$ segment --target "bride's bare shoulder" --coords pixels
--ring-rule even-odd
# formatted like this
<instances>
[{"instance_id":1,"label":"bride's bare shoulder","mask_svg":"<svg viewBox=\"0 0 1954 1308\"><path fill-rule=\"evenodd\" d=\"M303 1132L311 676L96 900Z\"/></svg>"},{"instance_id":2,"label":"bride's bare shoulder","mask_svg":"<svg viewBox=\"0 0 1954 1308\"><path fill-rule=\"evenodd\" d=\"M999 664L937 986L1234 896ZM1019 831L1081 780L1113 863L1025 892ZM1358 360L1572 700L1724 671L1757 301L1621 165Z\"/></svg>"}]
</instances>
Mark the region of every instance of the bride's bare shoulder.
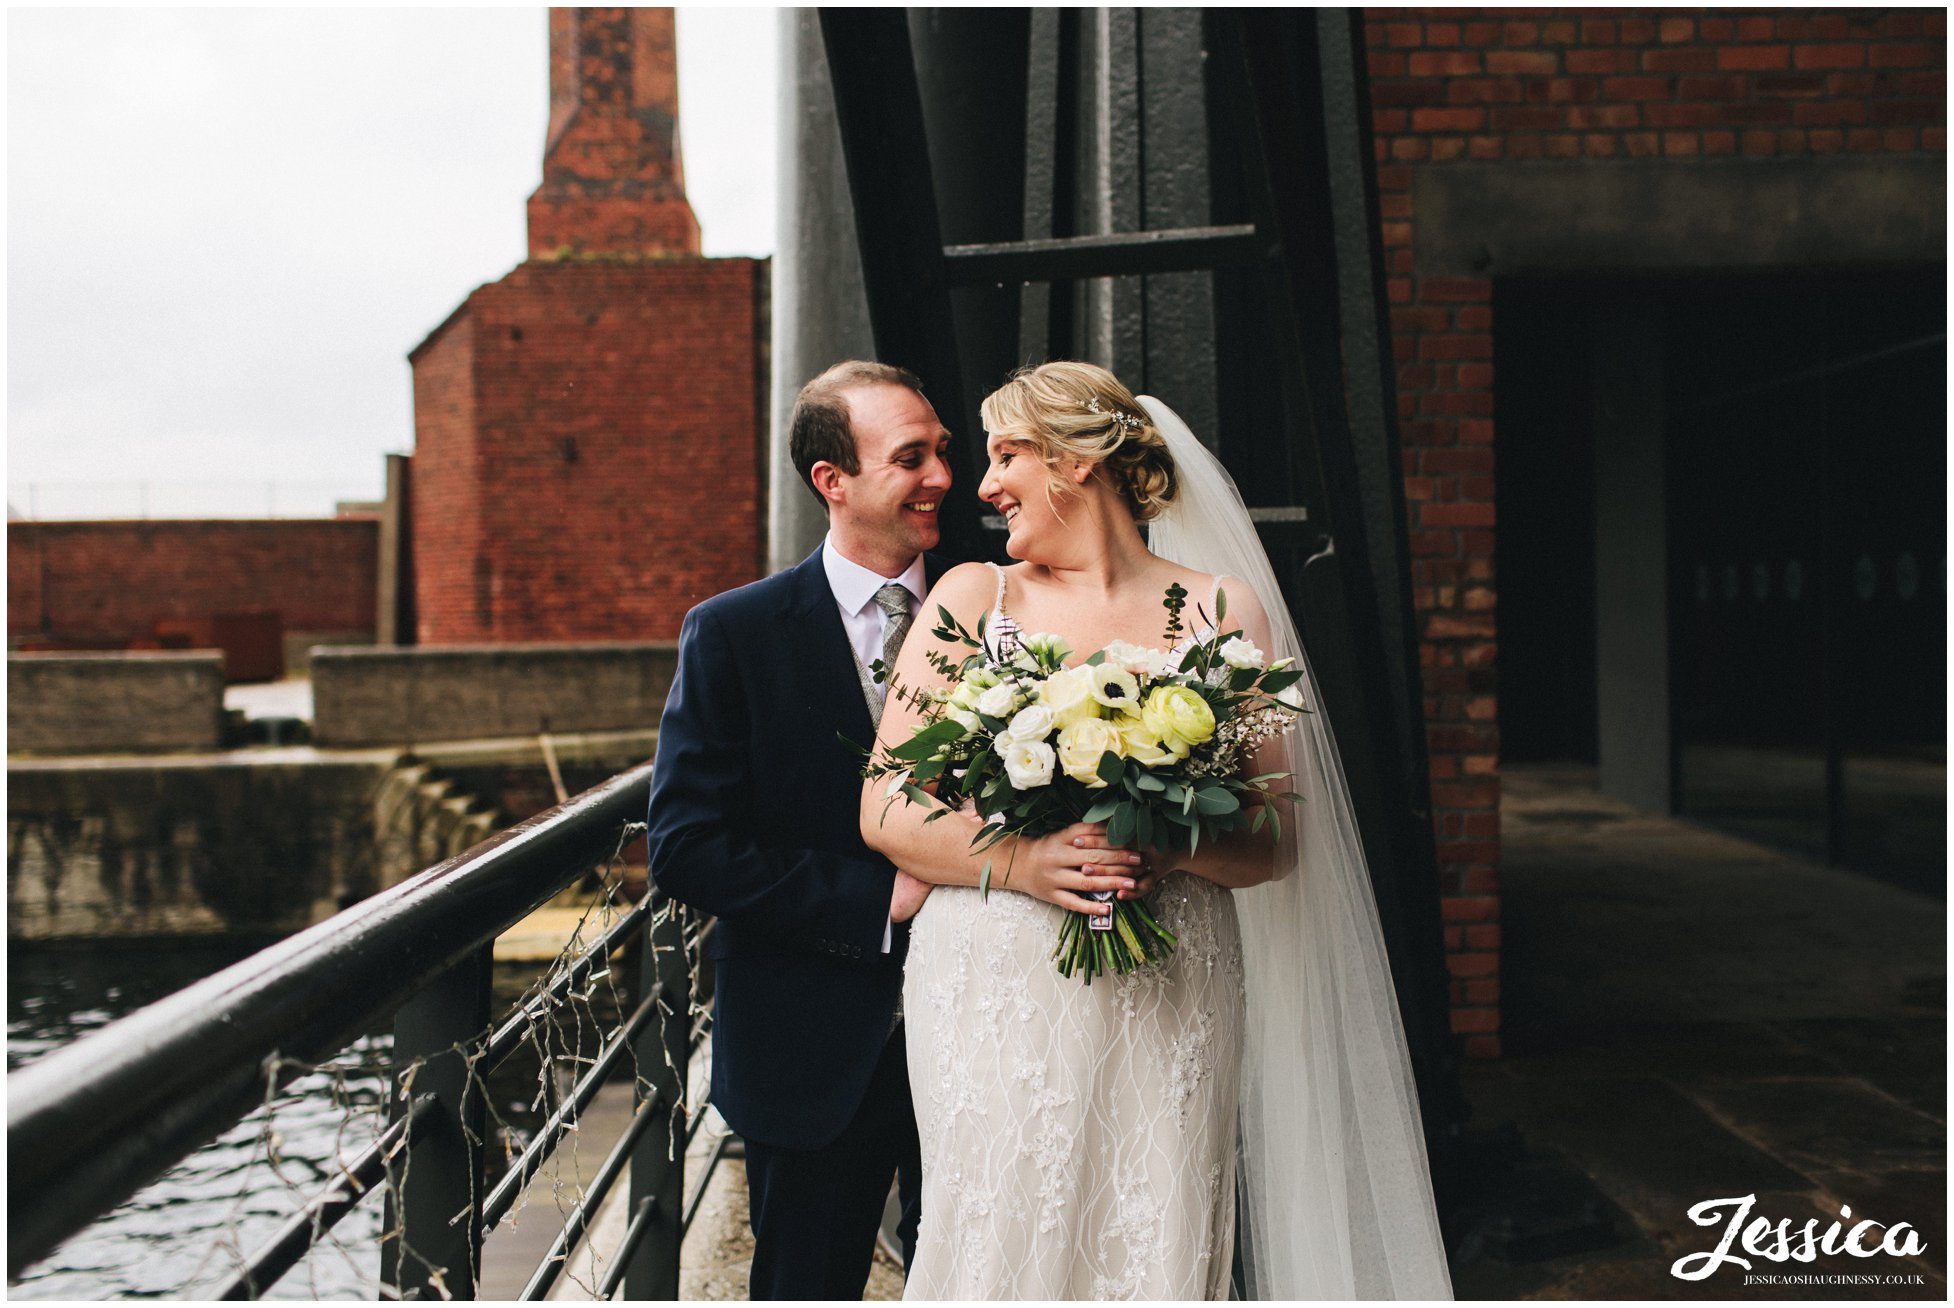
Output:
<instances>
[{"instance_id":1,"label":"bride's bare shoulder","mask_svg":"<svg viewBox=\"0 0 1954 1308\"><path fill-rule=\"evenodd\" d=\"M1232 576L1207 574L1176 564L1169 564L1175 574L1174 578L1187 592L1189 605L1197 607L1204 619L1212 621L1216 618L1217 596L1224 594L1229 627L1244 626L1260 631L1266 624L1266 615L1254 590L1244 580Z\"/></svg>"},{"instance_id":2,"label":"bride's bare shoulder","mask_svg":"<svg viewBox=\"0 0 1954 1308\"><path fill-rule=\"evenodd\" d=\"M974 620L977 611L965 612L974 604L986 608L995 594L996 574L989 565L982 563L964 563L951 568L940 577L926 599L932 617L936 605L947 607L962 621Z\"/></svg>"}]
</instances>

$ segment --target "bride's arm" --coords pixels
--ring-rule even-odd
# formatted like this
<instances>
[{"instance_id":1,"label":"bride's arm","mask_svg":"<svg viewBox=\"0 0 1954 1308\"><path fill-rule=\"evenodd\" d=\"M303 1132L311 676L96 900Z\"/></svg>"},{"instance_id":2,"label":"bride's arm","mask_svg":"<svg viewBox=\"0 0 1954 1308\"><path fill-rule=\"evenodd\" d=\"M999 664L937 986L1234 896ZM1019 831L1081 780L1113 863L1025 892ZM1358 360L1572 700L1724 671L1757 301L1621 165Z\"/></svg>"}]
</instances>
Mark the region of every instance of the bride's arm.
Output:
<instances>
[{"instance_id":1,"label":"bride's arm","mask_svg":"<svg viewBox=\"0 0 1954 1308\"><path fill-rule=\"evenodd\" d=\"M1278 845L1266 823L1262 830L1252 832L1244 827L1201 842L1198 853L1191 857L1181 850L1154 860L1170 870L1182 870L1233 890L1260 884L1275 877ZM1254 593L1246 585L1224 577L1222 584L1228 595L1228 614L1223 629L1237 629L1267 658L1272 657L1269 622ZM1246 766L1245 775L1256 776L1290 769L1291 752L1273 741L1260 748ZM1293 805L1276 799L1282 822L1301 820ZM1271 786L1277 792L1294 788L1278 781ZM1251 812L1257 800L1245 801Z\"/></svg>"},{"instance_id":2,"label":"bride's arm","mask_svg":"<svg viewBox=\"0 0 1954 1308\"><path fill-rule=\"evenodd\" d=\"M926 819L942 806L917 804L899 795L890 802L887 777L864 781L860 814L864 840L908 875L927 883L970 886L979 884L986 861L992 864L991 888L1016 890L1078 912L1109 912L1111 907L1082 898L1082 890L1146 891L1147 885L1135 886L1143 856L1133 851L1105 847L1103 826L1080 824L1036 840L1009 838L983 851L972 850L972 842L982 822L971 810L951 811L931 822ZM994 573L980 564L958 566L942 577L925 602L898 659L877 739L877 751L909 739L921 717L919 709L895 695L898 688L937 690L946 684L927 656L933 651L957 663L971 650L967 647L939 640L932 633L940 605L971 631L994 595Z\"/></svg>"}]
</instances>

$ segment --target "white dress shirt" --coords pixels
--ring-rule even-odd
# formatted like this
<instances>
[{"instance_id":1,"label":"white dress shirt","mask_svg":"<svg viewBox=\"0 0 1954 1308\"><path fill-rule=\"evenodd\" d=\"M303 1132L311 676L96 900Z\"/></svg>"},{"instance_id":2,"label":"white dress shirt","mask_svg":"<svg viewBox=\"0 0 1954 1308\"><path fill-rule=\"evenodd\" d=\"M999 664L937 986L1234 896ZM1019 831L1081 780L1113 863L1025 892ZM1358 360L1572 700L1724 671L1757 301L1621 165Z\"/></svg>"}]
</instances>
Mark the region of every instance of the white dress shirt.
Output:
<instances>
[{"instance_id":1,"label":"white dress shirt","mask_svg":"<svg viewBox=\"0 0 1954 1308\"><path fill-rule=\"evenodd\" d=\"M893 580L909 591L912 620L928 587L923 556L918 555L900 576L887 578L844 557L833 545L831 536L824 538L821 559L847 635L863 669L869 669L874 661L882 657L882 645L889 616L874 601L874 595ZM881 949L886 955L892 948L892 920L886 922Z\"/></svg>"},{"instance_id":2,"label":"white dress shirt","mask_svg":"<svg viewBox=\"0 0 1954 1308\"><path fill-rule=\"evenodd\" d=\"M823 565L846 632L863 669L869 669L882 655L882 644L887 624L887 613L873 601L875 594L891 581L901 585L910 593L910 610L913 618L927 589L924 559L920 554L900 576L886 578L844 557L828 538L824 539L822 554Z\"/></svg>"}]
</instances>

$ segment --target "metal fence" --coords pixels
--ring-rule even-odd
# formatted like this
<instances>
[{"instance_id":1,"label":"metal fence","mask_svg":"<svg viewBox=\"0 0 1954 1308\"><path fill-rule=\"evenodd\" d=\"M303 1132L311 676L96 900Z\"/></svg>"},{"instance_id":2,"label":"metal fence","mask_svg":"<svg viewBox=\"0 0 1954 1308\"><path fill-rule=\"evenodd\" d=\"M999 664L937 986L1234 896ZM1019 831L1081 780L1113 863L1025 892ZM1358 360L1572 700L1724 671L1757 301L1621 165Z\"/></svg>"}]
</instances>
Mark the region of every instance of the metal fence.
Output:
<instances>
[{"instance_id":1,"label":"metal fence","mask_svg":"<svg viewBox=\"0 0 1954 1308\"><path fill-rule=\"evenodd\" d=\"M627 1231L595 1293L606 1299L621 1285L632 1300L677 1298L679 1246L717 1157L685 1188L684 1153L706 1110L686 1095L688 1063L704 1035L694 964L703 932L690 931L685 912L650 893L498 1024L488 1009L495 937L612 856L646 808L649 764L634 769L186 989L9 1075L9 1277L13 1277L258 1106L286 1068L329 1058L391 1013L395 1083L391 1124L239 1269L221 1297L256 1298L317 1245L341 1218L378 1189L388 1209L382 1248L382 1280L400 1297L476 1297L483 1242L618 1068L634 1067L634 1113L525 1287L524 1299L546 1296L606 1195L621 1181L628 1187ZM555 1098L541 1127L493 1186L485 1186L483 1077L524 1042L536 1013L629 956L640 960L636 1007L611 1031L573 1084Z\"/></svg>"}]
</instances>

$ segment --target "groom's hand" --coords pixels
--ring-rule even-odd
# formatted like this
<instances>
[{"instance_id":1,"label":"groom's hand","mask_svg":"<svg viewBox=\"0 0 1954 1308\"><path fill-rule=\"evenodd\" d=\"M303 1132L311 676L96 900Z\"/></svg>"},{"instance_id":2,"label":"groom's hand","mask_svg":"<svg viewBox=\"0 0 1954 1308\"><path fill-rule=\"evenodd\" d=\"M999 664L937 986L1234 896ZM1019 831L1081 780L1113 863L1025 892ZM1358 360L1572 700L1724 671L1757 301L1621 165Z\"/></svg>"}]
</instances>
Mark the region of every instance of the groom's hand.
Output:
<instances>
[{"instance_id":1,"label":"groom's hand","mask_svg":"<svg viewBox=\"0 0 1954 1308\"><path fill-rule=\"evenodd\" d=\"M919 911L931 890L931 883L923 881L898 868L893 888L889 914L892 922L898 923L908 921Z\"/></svg>"}]
</instances>

